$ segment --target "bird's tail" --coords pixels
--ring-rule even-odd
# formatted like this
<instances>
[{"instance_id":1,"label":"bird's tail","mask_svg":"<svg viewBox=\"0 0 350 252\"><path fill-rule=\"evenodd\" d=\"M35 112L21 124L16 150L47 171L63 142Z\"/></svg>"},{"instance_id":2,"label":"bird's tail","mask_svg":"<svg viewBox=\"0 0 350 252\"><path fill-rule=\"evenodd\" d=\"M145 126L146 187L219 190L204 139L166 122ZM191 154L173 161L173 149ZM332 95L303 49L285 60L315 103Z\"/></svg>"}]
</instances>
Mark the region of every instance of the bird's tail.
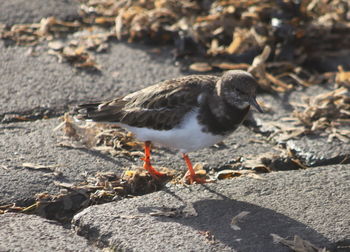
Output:
<instances>
[{"instance_id":1,"label":"bird's tail","mask_svg":"<svg viewBox=\"0 0 350 252\"><path fill-rule=\"evenodd\" d=\"M73 108L71 113L75 118L79 120L96 121L100 121L99 110L100 102L95 102L97 103L92 103L82 104L78 105Z\"/></svg>"},{"instance_id":2,"label":"bird's tail","mask_svg":"<svg viewBox=\"0 0 350 252\"><path fill-rule=\"evenodd\" d=\"M120 118L122 117L123 113L121 110L121 107L117 106L106 106L105 107L106 103L97 102L93 102L93 103L82 104L75 107L73 109L71 114L77 119L80 120L90 121L101 122L110 122L115 123L120 122Z\"/></svg>"}]
</instances>

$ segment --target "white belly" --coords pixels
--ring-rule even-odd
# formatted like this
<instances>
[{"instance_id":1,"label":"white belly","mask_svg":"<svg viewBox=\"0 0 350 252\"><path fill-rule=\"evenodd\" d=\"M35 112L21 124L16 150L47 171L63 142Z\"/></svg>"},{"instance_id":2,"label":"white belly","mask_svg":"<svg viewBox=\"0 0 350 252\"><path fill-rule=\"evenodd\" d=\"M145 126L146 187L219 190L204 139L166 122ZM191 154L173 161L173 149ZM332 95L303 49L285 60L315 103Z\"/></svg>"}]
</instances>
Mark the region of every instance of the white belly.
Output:
<instances>
[{"instance_id":1,"label":"white belly","mask_svg":"<svg viewBox=\"0 0 350 252\"><path fill-rule=\"evenodd\" d=\"M211 146L223 140L224 136L220 135L215 135L208 133L202 131L203 126L199 125L197 120L198 110L194 110L196 111L189 112L185 117L182 123L178 127L171 130L156 130L152 129L129 126L124 124L119 125L123 127L130 131L135 135L138 140L143 141L150 141L159 145L179 150L180 152L185 153L197 150L203 148Z\"/></svg>"}]
</instances>

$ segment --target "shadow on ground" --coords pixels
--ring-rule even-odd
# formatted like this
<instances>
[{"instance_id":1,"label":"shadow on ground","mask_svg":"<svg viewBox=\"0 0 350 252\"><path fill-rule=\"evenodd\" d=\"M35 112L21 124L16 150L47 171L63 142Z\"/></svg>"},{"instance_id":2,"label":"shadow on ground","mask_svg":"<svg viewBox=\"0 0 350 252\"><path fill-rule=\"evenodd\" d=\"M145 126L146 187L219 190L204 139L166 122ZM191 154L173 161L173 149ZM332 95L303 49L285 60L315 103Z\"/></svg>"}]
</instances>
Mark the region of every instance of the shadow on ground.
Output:
<instances>
[{"instance_id":1,"label":"shadow on ground","mask_svg":"<svg viewBox=\"0 0 350 252\"><path fill-rule=\"evenodd\" d=\"M192 204L196 216L189 216L185 217L181 216L168 217L160 216L156 217L159 221L166 222L176 222L194 229L205 236L209 243L213 244L217 242L222 243L234 250L243 251L291 251L281 244L277 244L273 242L273 238L271 234L276 234L289 240L293 240L294 236L302 234L301 238L310 242L322 248L331 243L326 237L306 225L278 212L252 204L231 199L211 189L204 185L206 189L222 198L223 199L215 199L201 200L197 201ZM158 207L141 207L137 209L143 213L147 213L152 215L155 211L163 211ZM237 222L235 227L232 227L232 219L244 211L249 212L246 216ZM187 203L178 196L169 191L168 192L174 197L181 201L186 205ZM183 205L181 209L186 208ZM334 248L328 248L333 250Z\"/></svg>"}]
</instances>

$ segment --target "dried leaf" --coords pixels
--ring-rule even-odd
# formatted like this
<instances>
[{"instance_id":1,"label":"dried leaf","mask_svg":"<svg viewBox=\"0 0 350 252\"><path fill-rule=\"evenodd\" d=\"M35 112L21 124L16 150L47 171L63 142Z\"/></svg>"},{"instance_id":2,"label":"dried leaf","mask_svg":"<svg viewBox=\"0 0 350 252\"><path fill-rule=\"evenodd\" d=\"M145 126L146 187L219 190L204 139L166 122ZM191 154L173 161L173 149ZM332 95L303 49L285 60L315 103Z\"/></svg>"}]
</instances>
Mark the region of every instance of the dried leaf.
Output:
<instances>
[{"instance_id":1,"label":"dried leaf","mask_svg":"<svg viewBox=\"0 0 350 252\"><path fill-rule=\"evenodd\" d=\"M29 163L24 163L23 162L22 167L36 170L37 170L54 171L55 169L56 168L60 166L58 165L44 165Z\"/></svg>"},{"instance_id":2,"label":"dried leaf","mask_svg":"<svg viewBox=\"0 0 350 252\"><path fill-rule=\"evenodd\" d=\"M345 87L341 87L329 92L326 92L313 97L306 99L307 103L303 104L298 104L294 103L295 109L292 115L299 120L294 123L301 123L304 127L304 131L315 132L324 132L328 129L329 139L335 137L344 142L349 142L350 138L347 131L344 131L345 134L339 133L343 131L342 127L346 127L350 118L350 99L348 93L349 92ZM302 107L302 110L298 109Z\"/></svg>"},{"instance_id":3,"label":"dried leaf","mask_svg":"<svg viewBox=\"0 0 350 252\"><path fill-rule=\"evenodd\" d=\"M276 234L271 234L274 243L280 243L288 247L294 251L297 252L327 252L329 251L325 248L319 248L308 241L306 240L304 240L297 235L294 236L294 240L288 240L283 238Z\"/></svg>"},{"instance_id":4,"label":"dried leaf","mask_svg":"<svg viewBox=\"0 0 350 252\"><path fill-rule=\"evenodd\" d=\"M251 213L248 211L243 211L241 212L237 215L232 218L231 223L231 228L236 231L241 230L241 228L237 225L239 221L240 222L241 222L243 218L249 214Z\"/></svg>"},{"instance_id":5,"label":"dried leaf","mask_svg":"<svg viewBox=\"0 0 350 252\"><path fill-rule=\"evenodd\" d=\"M244 70L248 69L250 65L242 63L240 64L235 64L226 62L223 62L219 63L213 63L212 66L217 67L224 70L238 70L242 69Z\"/></svg>"},{"instance_id":6,"label":"dried leaf","mask_svg":"<svg viewBox=\"0 0 350 252\"><path fill-rule=\"evenodd\" d=\"M49 48L50 48L56 51L61 50L64 48L64 44L60 41L53 41L48 43Z\"/></svg>"},{"instance_id":7,"label":"dried leaf","mask_svg":"<svg viewBox=\"0 0 350 252\"><path fill-rule=\"evenodd\" d=\"M189 68L193 71L200 72L207 72L212 70L212 67L207 63L198 63L200 62L191 64Z\"/></svg>"},{"instance_id":8,"label":"dried leaf","mask_svg":"<svg viewBox=\"0 0 350 252\"><path fill-rule=\"evenodd\" d=\"M344 70L342 66L338 66L338 73L336 75L336 81L338 84L346 86L350 88L350 71L344 71Z\"/></svg>"}]
</instances>

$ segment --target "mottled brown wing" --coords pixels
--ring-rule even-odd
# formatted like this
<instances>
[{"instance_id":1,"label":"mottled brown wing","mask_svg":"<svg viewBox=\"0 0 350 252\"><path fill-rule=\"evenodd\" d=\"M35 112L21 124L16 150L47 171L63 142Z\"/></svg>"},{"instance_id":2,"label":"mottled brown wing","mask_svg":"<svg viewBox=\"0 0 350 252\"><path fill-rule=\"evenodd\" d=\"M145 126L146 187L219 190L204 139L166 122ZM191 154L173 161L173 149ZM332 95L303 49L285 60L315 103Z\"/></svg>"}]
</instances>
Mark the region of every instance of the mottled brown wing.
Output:
<instances>
[{"instance_id":1,"label":"mottled brown wing","mask_svg":"<svg viewBox=\"0 0 350 252\"><path fill-rule=\"evenodd\" d=\"M212 92L218 77L210 76L188 76L180 78L166 81L149 87L127 96L122 99L128 102L123 109L125 113L124 117L121 120L122 123L137 127L146 127L161 130L165 130L173 128L176 125L180 123L184 115L198 105L198 97L201 93Z\"/></svg>"},{"instance_id":2,"label":"mottled brown wing","mask_svg":"<svg viewBox=\"0 0 350 252\"><path fill-rule=\"evenodd\" d=\"M110 102L102 103L101 102L82 104L77 106L73 109L72 113L77 119L84 120L91 120L97 122L119 122L123 115L123 111L122 110L126 102L122 100L122 96ZM113 103L113 105L109 106L108 103Z\"/></svg>"},{"instance_id":3,"label":"mottled brown wing","mask_svg":"<svg viewBox=\"0 0 350 252\"><path fill-rule=\"evenodd\" d=\"M163 82L146 88L131 94L108 102L100 105L98 110L93 113L95 118L104 119L98 121L119 122L137 127L146 127L161 130L171 129L175 125L179 124L185 114L198 105L198 95L204 93L213 92L218 77L212 76L189 76L185 77L169 80Z\"/></svg>"}]
</instances>

